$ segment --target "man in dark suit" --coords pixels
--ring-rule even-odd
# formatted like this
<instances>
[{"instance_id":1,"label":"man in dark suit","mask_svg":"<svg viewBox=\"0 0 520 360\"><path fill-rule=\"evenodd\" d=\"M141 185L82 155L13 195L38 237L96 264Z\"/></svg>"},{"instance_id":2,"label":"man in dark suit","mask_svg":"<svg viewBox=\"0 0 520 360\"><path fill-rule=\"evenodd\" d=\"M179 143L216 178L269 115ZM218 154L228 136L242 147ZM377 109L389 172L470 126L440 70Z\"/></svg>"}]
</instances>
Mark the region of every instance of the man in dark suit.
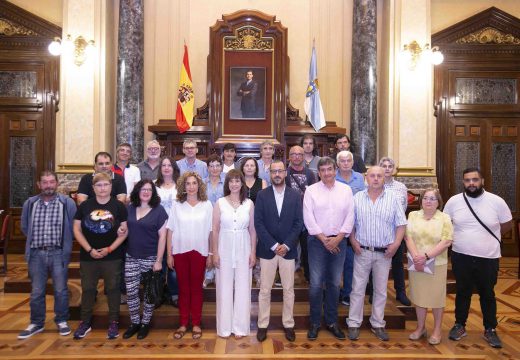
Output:
<instances>
[{"instance_id":1,"label":"man in dark suit","mask_svg":"<svg viewBox=\"0 0 520 360\"><path fill-rule=\"evenodd\" d=\"M248 70L245 75L246 81L242 82L238 91L237 90L237 95L242 97L241 102L241 109L243 118L251 118L255 117L256 107L256 95L258 88L258 83L253 79L254 75L252 70Z\"/></svg>"},{"instance_id":2,"label":"man in dark suit","mask_svg":"<svg viewBox=\"0 0 520 360\"><path fill-rule=\"evenodd\" d=\"M261 272L261 282L259 297L258 328L257 339L261 342L266 339L267 329L269 323L271 292L277 269L279 269L283 290L283 304L282 321L287 341L295 341L293 309L294 305L294 283L295 261L297 254L297 243L303 224L303 215L301 199L299 192L285 185L286 170L284 163L280 161L273 161L270 167L270 176L272 185L258 193L255 205L255 226L258 240L256 254L260 258Z\"/></svg>"}]
</instances>

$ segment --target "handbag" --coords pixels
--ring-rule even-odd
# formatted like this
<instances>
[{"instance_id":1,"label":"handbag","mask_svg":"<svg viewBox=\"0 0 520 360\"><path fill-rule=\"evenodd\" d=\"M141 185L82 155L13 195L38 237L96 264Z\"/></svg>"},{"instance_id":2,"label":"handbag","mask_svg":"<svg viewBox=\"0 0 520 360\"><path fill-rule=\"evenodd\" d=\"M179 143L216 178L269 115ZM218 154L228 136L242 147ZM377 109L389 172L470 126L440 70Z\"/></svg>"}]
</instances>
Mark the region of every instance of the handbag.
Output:
<instances>
[{"instance_id":1,"label":"handbag","mask_svg":"<svg viewBox=\"0 0 520 360\"><path fill-rule=\"evenodd\" d=\"M482 226L486 230L501 244L501 240L484 224L476 214L472 208L465 194L466 193L463 193L463 197L468 207L473 215L476 219Z\"/></svg>"},{"instance_id":2,"label":"handbag","mask_svg":"<svg viewBox=\"0 0 520 360\"><path fill-rule=\"evenodd\" d=\"M158 307L162 303L164 287L164 281L163 276L161 271L154 272L152 268L146 272L142 274L142 278L144 289L144 298L147 304L153 304Z\"/></svg>"}]
</instances>

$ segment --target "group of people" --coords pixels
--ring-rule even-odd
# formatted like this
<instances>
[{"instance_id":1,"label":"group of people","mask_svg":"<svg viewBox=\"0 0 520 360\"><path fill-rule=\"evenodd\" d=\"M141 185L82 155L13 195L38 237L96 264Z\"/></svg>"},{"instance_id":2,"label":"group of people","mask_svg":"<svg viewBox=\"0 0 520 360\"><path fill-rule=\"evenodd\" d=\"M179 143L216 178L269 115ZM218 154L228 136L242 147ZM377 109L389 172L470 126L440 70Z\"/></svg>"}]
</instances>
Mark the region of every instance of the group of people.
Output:
<instances>
[{"instance_id":1,"label":"group of people","mask_svg":"<svg viewBox=\"0 0 520 360\"><path fill-rule=\"evenodd\" d=\"M25 201L22 214L22 228L27 237L26 255L32 284L31 301L31 324L18 335L21 340L44 330L45 316L45 286L49 273L53 280L55 300L55 321L61 335L69 335L67 270L74 237L80 245L81 321L73 336L81 340L90 330L99 277L103 279L109 310L108 339L117 338L121 294L125 292L131 324L122 337L146 338L155 306L139 300L139 285L142 274L151 270L165 272L169 301L179 306L179 325L173 336L180 340L191 327L191 336L196 340L202 336L201 320L205 271L213 268L215 272L217 335L223 337L241 338L250 334L251 285L254 274L260 289L257 339L264 342L268 331L272 287L278 272L283 290L282 322L287 340L295 341L293 308L295 270L300 266L309 284L309 340L317 339L323 318L327 330L338 339L358 340L362 323L365 294L369 291L372 308L370 319L371 330L379 340L388 341L384 318L389 272L392 268L397 300L406 305L415 304L418 326L409 336L410 341L427 337L425 322L427 310L432 309L435 324L428 341L432 346L440 343L443 310L446 302L447 250L452 245L452 267L457 283L455 324L448 334L452 341L464 337L473 286L478 289L484 320L484 337L492 347L502 347L496 331L496 302L493 290L497 277L501 235L512 228L512 214L503 199L483 190L484 179L479 169L470 167L463 172L464 192L451 197L445 207L438 189L427 189L420 196L420 210L411 212L406 219L407 187L394 179L395 162L386 156L367 170L361 159L349 151L350 139L343 133L336 138L336 153L329 157L318 157L316 140L310 135L303 136L300 145L290 147L288 164L274 159L274 144L266 141L260 145L261 159L247 157L236 163L236 150L233 144L225 144L222 156L210 155L205 163L196 158L197 143L187 139L183 145L184 158L176 161L167 156L160 158L160 144L154 140L147 144L147 159L135 167L129 164L131 149L129 144L118 145L115 165L109 153L101 152L95 156L94 174L85 175L78 186L77 207L72 199L57 193L58 179L53 171L43 171L37 183L41 193ZM339 302L349 306L347 337L338 322ZM405 242L407 249L410 300L405 294L403 259Z\"/></svg>"}]
</instances>

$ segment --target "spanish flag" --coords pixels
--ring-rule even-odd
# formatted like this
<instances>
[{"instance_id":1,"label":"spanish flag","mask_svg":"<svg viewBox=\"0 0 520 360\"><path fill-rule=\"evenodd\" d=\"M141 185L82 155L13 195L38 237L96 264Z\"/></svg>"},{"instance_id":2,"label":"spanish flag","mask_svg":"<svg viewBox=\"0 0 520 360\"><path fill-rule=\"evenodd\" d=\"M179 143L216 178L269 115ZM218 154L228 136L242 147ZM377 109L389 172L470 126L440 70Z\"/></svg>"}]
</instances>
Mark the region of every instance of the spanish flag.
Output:
<instances>
[{"instance_id":1,"label":"spanish flag","mask_svg":"<svg viewBox=\"0 0 520 360\"><path fill-rule=\"evenodd\" d=\"M184 52L183 61L180 74L178 94L178 99L176 111L176 122L181 134L183 133L191 128L193 121L194 97L193 88L188 56L188 49L186 45L184 45Z\"/></svg>"}]
</instances>

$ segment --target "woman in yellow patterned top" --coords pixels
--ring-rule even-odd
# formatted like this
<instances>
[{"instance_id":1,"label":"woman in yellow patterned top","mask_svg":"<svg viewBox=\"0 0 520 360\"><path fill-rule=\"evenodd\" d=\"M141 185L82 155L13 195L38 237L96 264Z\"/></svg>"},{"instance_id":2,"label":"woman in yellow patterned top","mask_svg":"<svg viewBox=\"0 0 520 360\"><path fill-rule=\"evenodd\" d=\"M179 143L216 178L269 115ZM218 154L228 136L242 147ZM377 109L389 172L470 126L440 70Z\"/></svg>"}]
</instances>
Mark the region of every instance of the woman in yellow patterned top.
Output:
<instances>
[{"instance_id":1,"label":"woman in yellow patterned top","mask_svg":"<svg viewBox=\"0 0 520 360\"><path fill-rule=\"evenodd\" d=\"M427 189L420 197L421 210L411 212L409 216L405 239L409 254L413 260L413 264L416 271L409 271L410 297L415 306L417 317L417 329L409 335L409 340L417 340L427 336L425 321L428 308L432 308L434 319L434 330L427 342L435 346L441 342L441 334L442 318L446 300L447 258L447 249L451 245L453 236L453 229L450 217L440 211L444 205L438 189ZM435 263L433 275L424 271L426 262L433 258Z\"/></svg>"}]
</instances>

